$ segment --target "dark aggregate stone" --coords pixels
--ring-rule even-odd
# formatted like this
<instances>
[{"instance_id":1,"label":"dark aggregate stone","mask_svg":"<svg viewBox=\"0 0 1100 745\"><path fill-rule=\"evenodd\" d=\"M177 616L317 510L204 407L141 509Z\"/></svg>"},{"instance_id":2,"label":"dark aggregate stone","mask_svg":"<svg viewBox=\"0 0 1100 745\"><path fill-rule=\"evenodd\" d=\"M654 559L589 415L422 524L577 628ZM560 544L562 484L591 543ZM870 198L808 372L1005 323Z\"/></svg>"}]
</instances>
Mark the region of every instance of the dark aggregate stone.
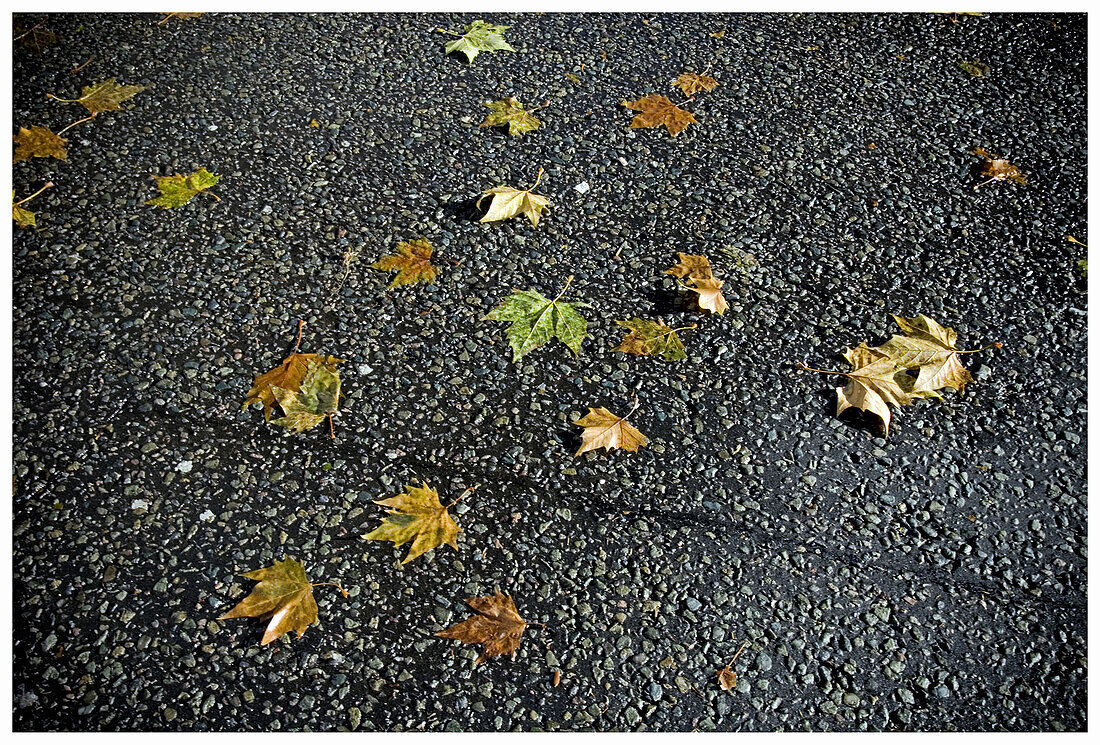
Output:
<instances>
[{"instance_id":1,"label":"dark aggregate stone","mask_svg":"<svg viewBox=\"0 0 1100 745\"><path fill-rule=\"evenodd\" d=\"M127 103L69 131L69 161L37 159L13 166L16 193L58 184L33 202L41 229L15 231L13 250L13 725L18 730L1018 730L1086 729L1086 287L1075 266L1086 242L1086 24L1084 15L490 15L521 53L482 55L472 64L442 55L443 29L459 29L476 15L212 15L158 26L159 14L50 14L59 42L40 55L14 50L14 125L64 127L83 109L47 99L109 77L150 87ZM977 383L897 412L888 440L858 418L834 417L834 379L795 370L795 361L838 369L843 348L888 338L892 313L925 313L956 329L968 348L999 340L1004 348L967 357ZM307 320L305 349L342 356L345 402L335 430L291 435L239 407L254 375L271 368L293 347L298 318ZM239 574L287 555L303 560L314 581L340 581L350 596L317 587L322 624L261 648L261 622L216 619L249 591ZM571 298L591 303L589 336L578 359L554 343L513 364L501 325L478 320L515 286L554 294L572 274ZM383 515L373 502L422 477L450 498L481 484L459 507L460 552L446 548L400 567L405 550L360 539ZM463 597L507 590L532 626L516 656L474 667L477 650L433 635L467 614ZM709 67L721 86L690 104L699 122L673 140L662 130L632 130L620 101L670 89L677 73ZM471 199L495 184L529 184L539 166L553 207L536 230L522 220L486 226L463 216ZM638 399L633 421L652 441L640 451L573 455L579 437L569 422L593 405L625 412ZM665 269L678 250L709 255L728 289L728 314L705 318L687 308ZM622 336L612 320L636 315L699 328L683 334L689 359L679 364L610 352ZM434 243L443 272L436 285L383 291L391 277L367 267L397 242L423 235ZM215 193L169 212L143 205L155 194L150 178L201 167L224 175ZM506 96L539 106L543 128L518 140L480 127L485 102ZM1019 164L1031 183L973 186L978 145ZM746 642L735 692L719 691L716 674ZM983 79L958 69L962 58L991 66ZM344 252L361 252L344 279Z\"/></svg>"}]
</instances>

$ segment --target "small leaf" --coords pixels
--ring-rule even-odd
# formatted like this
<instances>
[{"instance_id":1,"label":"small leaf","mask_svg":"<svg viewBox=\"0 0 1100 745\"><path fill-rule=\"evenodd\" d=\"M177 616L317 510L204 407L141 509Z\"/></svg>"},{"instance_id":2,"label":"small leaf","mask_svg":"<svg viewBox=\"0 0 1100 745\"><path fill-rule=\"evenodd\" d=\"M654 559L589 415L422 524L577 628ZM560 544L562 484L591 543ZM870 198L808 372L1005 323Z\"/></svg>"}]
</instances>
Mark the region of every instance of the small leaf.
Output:
<instances>
[{"instance_id":1,"label":"small leaf","mask_svg":"<svg viewBox=\"0 0 1100 745\"><path fill-rule=\"evenodd\" d=\"M158 22L158 26L164 24L174 18L183 20L186 19L194 19L204 14L201 12L169 12Z\"/></svg>"},{"instance_id":2,"label":"small leaf","mask_svg":"<svg viewBox=\"0 0 1100 745\"><path fill-rule=\"evenodd\" d=\"M440 270L429 262L433 252L432 244L422 237L418 240L409 242L398 242L396 254L385 256L370 266L371 268L383 271L396 271L397 274L387 288L417 283L433 283Z\"/></svg>"},{"instance_id":3,"label":"small leaf","mask_svg":"<svg viewBox=\"0 0 1100 745\"><path fill-rule=\"evenodd\" d=\"M557 337L577 355L587 330L587 322L574 308L591 306L579 302L571 303L559 301L568 286L569 281L555 300L550 300L534 290L521 291L515 290L497 307L481 319L511 322L506 333L512 348L514 361L517 361L530 352Z\"/></svg>"},{"instance_id":4,"label":"small leaf","mask_svg":"<svg viewBox=\"0 0 1100 745\"><path fill-rule=\"evenodd\" d=\"M664 324L660 319L656 322L635 317L632 321L615 321L619 325L631 331L619 345L612 350L639 355L653 356L660 355L666 360L673 361L685 359L686 355L683 345L676 333L677 329L673 329Z\"/></svg>"},{"instance_id":5,"label":"small leaf","mask_svg":"<svg viewBox=\"0 0 1100 745\"><path fill-rule=\"evenodd\" d=\"M691 96L700 91L711 91L718 85L718 81L714 77L690 73L681 73L672 84L680 89L687 96Z\"/></svg>"},{"instance_id":6,"label":"small leaf","mask_svg":"<svg viewBox=\"0 0 1100 745\"><path fill-rule=\"evenodd\" d=\"M407 563L428 551L445 544L457 550L457 536L461 530L439 498L438 492L422 481L421 487L406 485L406 492L398 496L382 500L375 500L376 504L394 508L387 511L389 515L379 527L361 537L367 540L391 541L396 548L409 541L413 541L408 554L402 562Z\"/></svg>"},{"instance_id":7,"label":"small leaf","mask_svg":"<svg viewBox=\"0 0 1100 745\"><path fill-rule=\"evenodd\" d=\"M532 225L537 227L542 212L549 208L550 202L548 198L532 193L541 180L543 169L540 168L535 182L529 189L519 190L509 187L497 187L484 192L477 203L478 209L485 197L492 196L492 200L486 214L479 220L483 223L505 220L524 213L530 220Z\"/></svg>"},{"instance_id":8,"label":"small leaf","mask_svg":"<svg viewBox=\"0 0 1100 745\"><path fill-rule=\"evenodd\" d=\"M456 52L463 54L471 64L479 52L516 51L504 40L502 35L510 26L488 24L481 20L476 20L464 29L464 34L447 44L445 48L445 54Z\"/></svg>"},{"instance_id":9,"label":"small leaf","mask_svg":"<svg viewBox=\"0 0 1100 745\"><path fill-rule=\"evenodd\" d=\"M619 417L602 407L590 409L588 414L572 423L584 428L582 435L582 444L574 456L578 456L585 452L603 447L608 450L621 449L635 452L647 443L647 438L637 429L625 421L625 417Z\"/></svg>"},{"instance_id":10,"label":"small leaf","mask_svg":"<svg viewBox=\"0 0 1100 745\"><path fill-rule=\"evenodd\" d=\"M539 127L541 122L528 111L514 97L483 104L490 108L491 112L479 127L496 126L508 126L510 135L521 135L533 131Z\"/></svg>"},{"instance_id":11,"label":"small leaf","mask_svg":"<svg viewBox=\"0 0 1100 745\"><path fill-rule=\"evenodd\" d=\"M261 645L266 645L293 630L301 637L310 624L318 623L318 609L309 580L301 563L288 557L270 567L245 573L240 576L258 581L251 594L242 600L231 610L217 620L245 617L271 618L261 641Z\"/></svg>"},{"instance_id":12,"label":"small leaf","mask_svg":"<svg viewBox=\"0 0 1100 745\"><path fill-rule=\"evenodd\" d=\"M976 60L969 61L960 61L958 64L961 69L975 77L982 77L990 72L990 67L987 65Z\"/></svg>"},{"instance_id":13,"label":"small leaf","mask_svg":"<svg viewBox=\"0 0 1100 745\"><path fill-rule=\"evenodd\" d=\"M13 204L12 210L13 214L13 219L21 228L32 227L36 227L36 220L35 213Z\"/></svg>"},{"instance_id":14,"label":"small leaf","mask_svg":"<svg viewBox=\"0 0 1100 745\"><path fill-rule=\"evenodd\" d=\"M982 148L976 148L972 151L984 159L981 175L987 177L987 180L974 186L975 192L982 185L991 181L998 181L1011 180L1025 185L1027 181L1022 171L1007 160L994 157Z\"/></svg>"},{"instance_id":15,"label":"small leaf","mask_svg":"<svg viewBox=\"0 0 1100 745\"><path fill-rule=\"evenodd\" d=\"M678 252L679 262L663 272L680 278L689 277L699 279L706 279L713 278L713 272L708 258L703 255L694 255Z\"/></svg>"},{"instance_id":16,"label":"small leaf","mask_svg":"<svg viewBox=\"0 0 1100 745\"><path fill-rule=\"evenodd\" d=\"M128 100L146 87L138 85L119 85L113 77L103 82L83 88L81 97L75 101L80 103L92 114L97 114L107 111L120 110L122 102Z\"/></svg>"},{"instance_id":17,"label":"small leaf","mask_svg":"<svg viewBox=\"0 0 1100 745\"><path fill-rule=\"evenodd\" d=\"M35 125L31 129L21 128L18 134L12 136L16 146L13 158L13 164L35 157L51 157L61 160L67 160L66 145L67 141L47 128Z\"/></svg>"},{"instance_id":18,"label":"small leaf","mask_svg":"<svg viewBox=\"0 0 1100 745\"><path fill-rule=\"evenodd\" d=\"M471 617L435 635L469 644L483 644L483 651L477 659L475 664L479 664L491 657L511 654L518 649L522 635L528 624L519 614L512 597L497 591L494 595L469 598L465 601L479 614Z\"/></svg>"},{"instance_id":19,"label":"small leaf","mask_svg":"<svg viewBox=\"0 0 1100 745\"><path fill-rule=\"evenodd\" d=\"M623 100L622 105L642 113L635 115L629 128L650 128L664 125L670 134L674 137L684 130L691 123L698 123L692 113L680 108L672 103L667 97L658 95L649 95L632 102Z\"/></svg>"},{"instance_id":20,"label":"small leaf","mask_svg":"<svg viewBox=\"0 0 1100 745\"><path fill-rule=\"evenodd\" d=\"M698 294L697 303L701 309L721 315L725 313L729 306L721 291L724 282L715 278L705 279L699 279L692 277L687 280L693 284L688 289Z\"/></svg>"},{"instance_id":21,"label":"small leaf","mask_svg":"<svg viewBox=\"0 0 1100 745\"><path fill-rule=\"evenodd\" d=\"M161 196L146 202L144 204L159 206L166 209L178 207L186 203L196 196L217 184L222 176L209 172L204 168L200 168L192 174L185 177L179 174L165 177L155 177Z\"/></svg>"},{"instance_id":22,"label":"small leaf","mask_svg":"<svg viewBox=\"0 0 1100 745\"><path fill-rule=\"evenodd\" d=\"M729 664L726 667L718 671L718 679L721 690L725 691L729 691L736 688L738 679L736 672L732 671Z\"/></svg>"}]
</instances>

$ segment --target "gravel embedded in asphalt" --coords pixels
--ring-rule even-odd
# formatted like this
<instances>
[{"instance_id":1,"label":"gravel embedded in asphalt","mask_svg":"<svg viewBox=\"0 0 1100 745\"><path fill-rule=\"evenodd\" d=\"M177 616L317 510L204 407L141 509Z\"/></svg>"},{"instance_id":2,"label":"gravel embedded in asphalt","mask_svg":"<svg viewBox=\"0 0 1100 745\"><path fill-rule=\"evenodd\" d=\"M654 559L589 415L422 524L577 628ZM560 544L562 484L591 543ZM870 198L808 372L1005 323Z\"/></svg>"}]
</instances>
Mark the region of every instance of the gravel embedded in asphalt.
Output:
<instances>
[{"instance_id":1,"label":"gravel embedded in asphalt","mask_svg":"<svg viewBox=\"0 0 1100 745\"><path fill-rule=\"evenodd\" d=\"M1076 267L1086 236L1086 24L1084 15L488 15L518 52L444 57L445 29L457 31L479 15L208 15L157 25L159 14L51 14L47 24L62 37L40 55L14 50L14 125L61 128L84 115L81 106L55 102L107 77L150 87L125 104L67 132L69 160L36 159L13 166L16 194L58 184L29 204L40 227L14 236L14 728L22 730L1082 730L1086 728L1086 286ZM976 383L896 412L888 440L859 417L834 417L836 378L797 371L794 362L843 370L842 349L892 334L891 313L928 315L955 329L968 349L999 340L1004 348L966 357ZM325 427L294 436L240 406L254 376L275 366L293 346L299 318L307 321L303 349L341 356L345 400L332 442ZM260 648L261 621L219 620L253 585L237 575L288 555L302 561L314 582L339 581L351 594L316 588L322 624ZM588 302L589 335L577 359L556 341L513 364L501 324L478 320L515 287L555 295L572 274L567 300ZM456 509L461 542L400 567L405 550L358 538L381 521L379 500L424 477L448 500L481 483ZM462 599L501 588L533 622L516 656L473 666L478 649L432 635L469 614ZM620 102L655 93L682 100L671 79L707 67L720 86L687 104L699 121L673 140L663 128L634 130ZM593 405L624 413L638 399L631 422L651 439L641 451L573 455L580 437L570 423ZM539 224L471 220L473 199L493 185L528 186L541 166L552 207ZM665 270L679 251L709 255L732 308L721 318L691 311ZM689 358L678 363L611 352L634 315L699 328L682 334ZM425 236L443 272L435 285L383 292L392 275L367 268L397 243ZM223 175L213 193L169 211L146 206L158 177L200 167ZM489 101L511 96L538 110L543 128L520 138L479 126ZM1021 166L1030 183L976 184L979 146ZM734 692L720 691L716 676L745 642ZM983 78L959 68L968 59L990 66ZM360 251L341 285L345 251Z\"/></svg>"}]
</instances>

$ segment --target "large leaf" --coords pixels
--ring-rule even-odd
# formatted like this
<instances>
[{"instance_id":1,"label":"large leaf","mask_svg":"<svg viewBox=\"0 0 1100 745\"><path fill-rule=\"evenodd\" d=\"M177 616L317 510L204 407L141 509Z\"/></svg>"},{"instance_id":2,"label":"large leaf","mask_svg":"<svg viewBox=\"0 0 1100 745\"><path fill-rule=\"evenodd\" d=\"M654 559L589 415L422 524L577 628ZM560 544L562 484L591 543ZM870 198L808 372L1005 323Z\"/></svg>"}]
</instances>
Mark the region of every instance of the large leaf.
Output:
<instances>
[{"instance_id":1,"label":"large leaf","mask_svg":"<svg viewBox=\"0 0 1100 745\"><path fill-rule=\"evenodd\" d=\"M67 155L66 148L67 141L47 128L35 125L29 129L21 128L18 134L12 136L16 146L13 158L13 163L19 162L36 157L51 157L61 160L66 160Z\"/></svg>"},{"instance_id":2,"label":"large leaf","mask_svg":"<svg viewBox=\"0 0 1100 745\"><path fill-rule=\"evenodd\" d=\"M210 172L204 168L200 168L190 175L184 176L179 174L165 177L156 177L157 186L161 193L159 197L149 200L144 204L159 206L166 209L178 207L188 202L195 196L211 188L219 182L221 176Z\"/></svg>"},{"instance_id":3,"label":"large leaf","mask_svg":"<svg viewBox=\"0 0 1100 745\"><path fill-rule=\"evenodd\" d=\"M271 420L272 424L286 427L298 432L312 428L337 411L341 388L340 376L334 364L330 364L314 359L307 361L306 372L297 391L288 390L278 386L272 386L272 391L284 413L283 417Z\"/></svg>"},{"instance_id":4,"label":"large leaf","mask_svg":"<svg viewBox=\"0 0 1100 745\"><path fill-rule=\"evenodd\" d=\"M517 361L530 352L554 338L559 339L577 355L587 330L587 322L574 308L589 307L586 303L577 302L571 303L559 301L565 291L564 287L562 293L552 300L545 297L535 290L515 291L481 320L509 321L510 325L506 332L513 351L513 360Z\"/></svg>"},{"instance_id":5,"label":"large leaf","mask_svg":"<svg viewBox=\"0 0 1100 745\"><path fill-rule=\"evenodd\" d=\"M665 126L669 133L674 137L684 130L691 123L698 123L691 113L674 105L667 97L658 95L649 95L634 101L623 101L622 105L634 110L642 112L634 116L629 128L647 128Z\"/></svg>"},{"instance_id":6,"label":"large leaf","mask_svg":"<svg viewBox=\"0 0 1100 745\"><path fill-rule=\"evenodd\" d=\"M408 554L402 562L407 563L426 552L445 544L457 550L457 536L461 530L439 498L438 492L423 482L420 487L406 485L406 492L395 497L374 501L380 505L389 507L388 515L380 526L361 537L368 540L390 541L397 547L409 541L413 542Z\"/></svg>"},{"instance_id":7,"label":"large leaf","mask_svg":"<svg viewBox=\"0 0 1100 745\"><path fill-rule=\"evenodd\" d=\"M581 446L575 454L577 456L585 452L603 447L608 450L621 449L635 452L647 443L647 438L638 430L626 421L624 417L619 417L602 407L590 408L587 414L572 423L583 428Z\"/></svg>"},{"instance_id":8,"label":"large leaf","mask_svg":"<svg viewBox=\"0 0 1100 745\"><path fill-rule=\"evenodd\" d=\"M469 598L465 601L479 614L471 617L435 635L440 637L458 640L467 644L483 644L483 651L477 659L475 664L479 664L491 657L512 654L519 646L522 635L528 624L519 614L512 597L497 591L494 595Z\"/></svg>"},{"instance_id":9,"label":"large leaf","mask_svg":"<svg viewBox=\"0 0 1100 745\"><path fill-rule=\"evenodd\" d=\"M612 350L639 355L660 356L669 361L683 360L686 356L683 345L676 333L677 329L673 329L664 324L659 318L656 322L635 317L632 321L616 321L617 324L625 328L630 332L619 345Z\"/></svg>"},{"instance_id":10,"label":"large leaf","mask_svg":"<svg viewBox=\"0 0 1100 745\"><path fill-rule=\"evenodd\" d=\"M252 387L247 393L243 408L255 403L263 403L265 420L270 421L272 412L277 401L274 387L296 392L305 376L310 361L317 360L328 366L335 372L337 363L344 361L331 356L323 356L311 353L303 354L294 352L277 367L256 377Z\"/></svg>"},{"instance_id":11,"label":"large leaf","mask_svg":"<svg viewBox=\"0 0 1100 745\"><path fill-rule=\"evenodd\" d=\"M510 26L488 24L481 20L476 20L464 29L464 33L457 38L446 45L445 50L446 55L457 51L467 57L468 62L472 62L479 52L516 51L504 40L502 35Z\"/></svg>"},{"instance_id":12,"label":"large leaf","mask_svg":"<svg viewBox=\"0 0 1100 745\"><path fill-rule=\"evenodd\" d=\"M480 222L490 222L508 219L523 214L527 216L533 225L537 227L542 212L549 208L550 202L548 198L534 194L533 190L537 187L543 174L543 169L540 168L535 182L529 189L521 190L510 187L496 187L483 193L477 203L478 209L485 198L491 196L492 200L486 214L481 218Z\"/></svg>"},{"instance_id":13,"label":"large leaf","mask_svg":"<svg viewBox=\"0 0 1100 745\"><path fill-rule=\"evenodd\" d=\"M896 335L876 349L885 354L899 366L905 369L919 368L914 386L916 390L932 392L945 387L960 390L973 379L961 362L957 354L963 351L955 346L957 335L953 329L946 328L920 313L915 319L892 315L906 336Z\"/></svg>"},{"instance_id":14,"label":"large leaf","mask_svg":"<svg viewBox=\"0 0 1100 745\"><path fill-rule=\"evenodd\" d=\"M245 573L240 576L258 581L251 593L232 609L217 620L245 617L257 617L270 619L260 644L265 645L294 630L301 637L310 624L318 623L318 607L314 598L311 585L301 562L288 558L269 567Z\"/></svg>"}]
</instances>

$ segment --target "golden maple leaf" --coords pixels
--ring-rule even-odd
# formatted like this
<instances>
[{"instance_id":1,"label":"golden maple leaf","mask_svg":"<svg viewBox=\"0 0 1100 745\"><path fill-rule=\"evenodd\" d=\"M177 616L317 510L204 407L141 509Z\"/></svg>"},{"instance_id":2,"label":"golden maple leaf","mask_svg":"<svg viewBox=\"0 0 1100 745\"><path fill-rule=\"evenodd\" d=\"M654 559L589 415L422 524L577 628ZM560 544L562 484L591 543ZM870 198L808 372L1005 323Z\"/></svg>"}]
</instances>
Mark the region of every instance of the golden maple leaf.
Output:
<instances>
[{"instance_id":1,"label":"golden maple leaf","mask_svg":"<svg viewBox=\"0 0 1100 745\"><path fill-rule=\"evenodd\" d=\"M474 664L479 664L491 657L511 654L518 649L522 635L528 624L519 614L512 597L498 591L493 595L468 598L464 601L480 615L474 615L455 625L435 634L440 637L457 640L467 644L483 644L483 650Z\"/></svg>"},{"instance_id":2,"label":"golden maple leaf","mask_svg":"<svg viewBox=\"0 0 1100 745\"><path fill-rule=\"evenodd\" d=\"M1023 184L1027 183L1026 178L1021 170L1005 159L996 158L982 148L974 148L973 153L985 159L980 175L987 177L986 181L981 182L973 187L976 192L980 186L993 181L1000 181L1009 180Z\"/></svg>"},{"instance_id":3,"label":"golden maple leaf","mask_svg":"<svg viewBox=\"0 0 1100 745\"><path fill-rule=\"evenodd\" d=\"M429 262L433 252L432 244L422 237L418 240L398 243L395 254L386 255L370 267L382 271L396 271L397 274L387 288L417 283L433 283L440 270Z\"/></svg>"},{"instance_id":4,"label":"golden maple leaf","mask_svg":"<svg viewBox=\"0 0 1100 745\"><path fill-rule=\"evenodd\" d=\"M692 73L681 73L672 84L680 89L687 96L691 96L700 91L711 91L718 85L718 81L714 77Z\"/></svg>"},{"instance_id":5,"label":"golden maple leaf","mask_svg":"<svg viewBox=\"0 0 1100 745\"><path fill-rule=\"evenodd\" d=\"M612 350L638 355L653 356L659 355L670 361L680 360L687 357L676 331L694 328L694 324L689 326L675 329L668 327L660 318L656 322L638 318L629 321L616 321L617 324L629 330L628 334L619 345Z\"/></svg>"},{"instance_id":6,"label":"golden maple leaf","mask_svg":"<svg viewBox=\"0 0 1100 745\"><path fill-rule=\"evenodd\" d=\"M698 123L691 113L673 104L667 97L658 95L649 95L632 102L623 100L622 105L642 113L635 115L629 128L649 128L664 125L670 134L674 137L684 130L691 123Z\"/></svg>"},{"instance_id":7,"label":"golden maple leaf","mask_svg":"<svg viewBox=\"0 0 1100 745\"><path fill-rule=\"evenodd\" d=\"M318 608L311 589L318 585L311 584L301 563L288 557L270 567L245 573L239 576L259 581L252 592L218 620L246 617L270 618L260 645L266 645L293 630L301 637L310 624L318 623ZM343 588L339 588L345 598L348 594Z\"/></svg>"},{"instance_id":8,"label":"golden maple leaf","mask_svg":"<svg viewBox=\"0 0 1100 745\"><path fill-rule=\"evenodd\" d=\"M953 329L943 327L931 318L919 314L914 319L891 315L906 336L896 335L875 349L887 355L900 366L906 369L920 368L913 387L919 391L933 392L946 386L959 391L968 383L974 381L969 372L962 364L957 355L981 350L961 350L956 347L957 335Z\"/></svg>"},{"instance_id":9,"label":"golden maple leaf","mask_svg":"<svg viewBox=\"0 0 1100 745\"><path fill-rule=\"evenodd\" d=\"M129 99L146 88L139 85L121 85L117 83L115 77L94 85L84 87L80 99L62 99L50 94L46 96L62 102L76 102L84 106L93 116L106 111L119 110L121 102Z\"/></svg>"},{"instance_id":10,"label":"golden maple leaf","mask_svg":"<svg viewBox=\"0 0 1100 745\"><path fill-rule=\"evenodd\" d=\"M638 430L626 421L626 417L619 417L602 407L595 408L589 407L589 413L572 423L585 429L581 432L582 443L575 456L602 447L608 450L622 449L634 452L647 443L647 438Z\"/></svg>"},{"instance_id":11,"label":"golden maple leaf","mask_svg":"<svg viewBox=\"0 0 1100 745\"><path fill-rule=\"evenodd\" d=\"M35 157L51 157L63 160L67 158L66 145L67 141L47 128L35 125L30 128L20 128L20 132L12 137L16 145L13 157L13 164Z\"/></svg>"},{"instance_id":12,"label":"golden maple leaf","mask_svg":"<svg viewBox=\"0 0 1100 745\"><path fill-rule=\"evenodd\" d=\"M263 374L256 376L252 387L248 392L242 408L247 408L250 404L263 402L265 420L270 421L272 412L277 401L276 394L272 389L276 387L292 392L297 392L306 374L312 359L333 367L343 360L330 356L323 356L313 353L296 353L290 355L277 367Z\"/></svg>"},{"instance_id":13,"label":"golden maple leaf","mask_svg":"<svg viewBox=\"0 0 1100 745\"><path fill-rule=\"evenodd\" d=\"M533 226L537 226L542 212L549 208L550 202L548 198L532 193L541 180L544 171L540 167L535 183L529 188L525 190L519 190L509 187L498 187L485 191L477 202L477 207L480 208L481 202L488 196L492 196L492 200L486 214L479 221L483 223L504 220L522 214L527 215Z\"/></svg>"},{"instance_id":14,"label":"golden maple leaf","mask_svg":"<svg viewBox=\"0 0 1100 745\"><path fill-rule=\"evenodd\" d=\"M381 525L361 537L367 540L390 541L397 547L409 541L413 542L408 554L402 562L407 563L426 552L445 544L457 550L457 537L461 529L447 511L451 505L443 506L437 491L423 481L421 486L406 485L406 493L387 499L375 500L376 504L392 508Z\"/></svg>"}]
</instances>

